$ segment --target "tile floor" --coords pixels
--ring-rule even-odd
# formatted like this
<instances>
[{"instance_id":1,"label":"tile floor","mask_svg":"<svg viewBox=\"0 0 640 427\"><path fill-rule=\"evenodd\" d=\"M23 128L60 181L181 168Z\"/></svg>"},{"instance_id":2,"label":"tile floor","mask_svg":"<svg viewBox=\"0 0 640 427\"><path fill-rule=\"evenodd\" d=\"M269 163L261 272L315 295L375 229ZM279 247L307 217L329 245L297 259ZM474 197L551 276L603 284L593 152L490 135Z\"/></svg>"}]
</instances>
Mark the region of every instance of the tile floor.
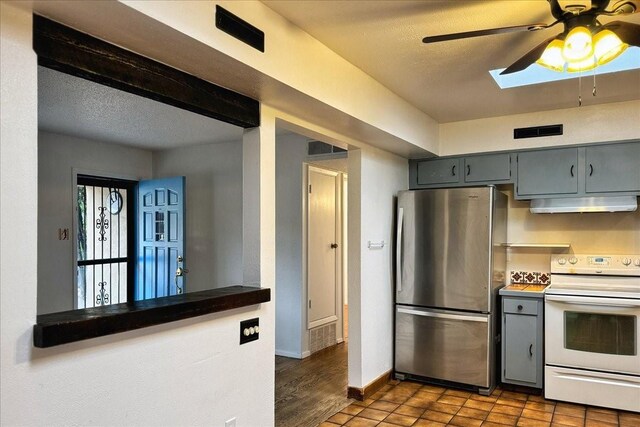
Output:
<instances>
[{"instance_id":1,"label":"tile floor","mask_svg":"<svg viewBox=\"0 0 640 427\"><path fill-rule=\"evenodd\" d=\"M469 392L444 388L407 381L401 382L392 380L368 400L353 403L331 417L319 426L324 427L332 427L339 425L358 427L376 426L381 427L414 426L502 427L507 426L538 427L559 426L610 427L614 426L629 427L640 427L640 414L545 400L542 396L531 395L496 389L491 396L483 396Z\"/></svg>"}]
</instances>

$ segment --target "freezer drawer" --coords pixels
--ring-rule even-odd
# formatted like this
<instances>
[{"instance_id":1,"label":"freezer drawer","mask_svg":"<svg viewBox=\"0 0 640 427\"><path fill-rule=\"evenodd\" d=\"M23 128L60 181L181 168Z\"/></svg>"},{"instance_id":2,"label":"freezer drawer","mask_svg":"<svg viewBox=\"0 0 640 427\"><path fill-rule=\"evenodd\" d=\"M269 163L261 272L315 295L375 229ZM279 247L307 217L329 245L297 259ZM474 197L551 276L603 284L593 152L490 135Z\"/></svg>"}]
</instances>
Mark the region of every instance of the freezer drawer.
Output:
<instances>
[{"instance_id":1,"label":"freezer drawer","mask_svg":"<svg viewBox=\"0 0 640 427\"><path fill-rule=\"evenodd\" d=\"M490 344L492 315L476 314L439 310L434 310L398 305L396 309L395 360L396 372L473 385L482 388L487 388L491 386Z\"/></svg>"}]
</instances>

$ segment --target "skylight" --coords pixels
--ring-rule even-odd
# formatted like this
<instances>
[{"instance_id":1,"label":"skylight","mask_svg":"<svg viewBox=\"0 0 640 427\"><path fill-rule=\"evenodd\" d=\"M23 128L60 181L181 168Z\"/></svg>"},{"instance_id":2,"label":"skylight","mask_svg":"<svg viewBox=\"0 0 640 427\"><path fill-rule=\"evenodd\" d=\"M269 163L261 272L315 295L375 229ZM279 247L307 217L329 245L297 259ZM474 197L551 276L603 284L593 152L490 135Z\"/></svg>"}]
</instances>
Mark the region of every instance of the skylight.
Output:
<instances>
[{"instance_id":1,"label":"skylight","mask_svg":"<svg viewBox=\"0 0 640 427\"><path fill-rule=\"evenodd\" d=\"M595 73L597 75L622 71L635 70L640 69L640 47L631 46L614 61L598 67L592 71L569 73L565 71L561 73L547 69L535 63L523 71L505 75L499 75L505 68L488 71L501 89L517 87L576 78L580 76L591 76Z\"/></svg>"}]
</instances>

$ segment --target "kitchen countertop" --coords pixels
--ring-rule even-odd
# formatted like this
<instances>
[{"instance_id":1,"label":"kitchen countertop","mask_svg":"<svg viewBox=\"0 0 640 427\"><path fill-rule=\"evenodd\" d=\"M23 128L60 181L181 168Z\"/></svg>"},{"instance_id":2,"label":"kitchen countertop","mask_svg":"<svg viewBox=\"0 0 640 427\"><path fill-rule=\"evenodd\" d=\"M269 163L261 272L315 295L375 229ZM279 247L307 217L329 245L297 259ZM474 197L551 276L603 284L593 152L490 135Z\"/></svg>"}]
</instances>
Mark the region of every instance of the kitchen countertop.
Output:
<instances>
[{"instance_id":1,"label":"kitchen countertop","mask_svg":"<svg viewBox=\"0 0 640 427\"><path fill-rule=\"evenodd\" d=\"M542 284L512 284L504 287L500 289L499 294L503 296L509 296L531 298L538 298L542 299L544 296L544 292L548 285Z\"/></svg>"}]
</instances>

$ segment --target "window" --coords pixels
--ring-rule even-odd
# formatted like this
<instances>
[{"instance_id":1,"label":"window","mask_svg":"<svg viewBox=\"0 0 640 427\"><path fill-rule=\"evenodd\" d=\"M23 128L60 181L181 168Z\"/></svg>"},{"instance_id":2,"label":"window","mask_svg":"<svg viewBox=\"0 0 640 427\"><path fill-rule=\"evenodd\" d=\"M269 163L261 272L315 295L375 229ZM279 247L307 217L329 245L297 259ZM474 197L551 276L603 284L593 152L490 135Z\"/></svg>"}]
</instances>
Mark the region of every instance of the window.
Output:
<instances>
[{"instance_id":1,"label":"window","mask_svg":"<svg viewBox=\"0 0 640 427\"><path fill-rule=\"evenodd\" d=\"M133 188L136 182L121 180L78 175L77 182L77 285L76 308L85 308L115 304L130 301L133 290L134 272L134 256L135 216Z\"/></svg>"}]
</instances>

